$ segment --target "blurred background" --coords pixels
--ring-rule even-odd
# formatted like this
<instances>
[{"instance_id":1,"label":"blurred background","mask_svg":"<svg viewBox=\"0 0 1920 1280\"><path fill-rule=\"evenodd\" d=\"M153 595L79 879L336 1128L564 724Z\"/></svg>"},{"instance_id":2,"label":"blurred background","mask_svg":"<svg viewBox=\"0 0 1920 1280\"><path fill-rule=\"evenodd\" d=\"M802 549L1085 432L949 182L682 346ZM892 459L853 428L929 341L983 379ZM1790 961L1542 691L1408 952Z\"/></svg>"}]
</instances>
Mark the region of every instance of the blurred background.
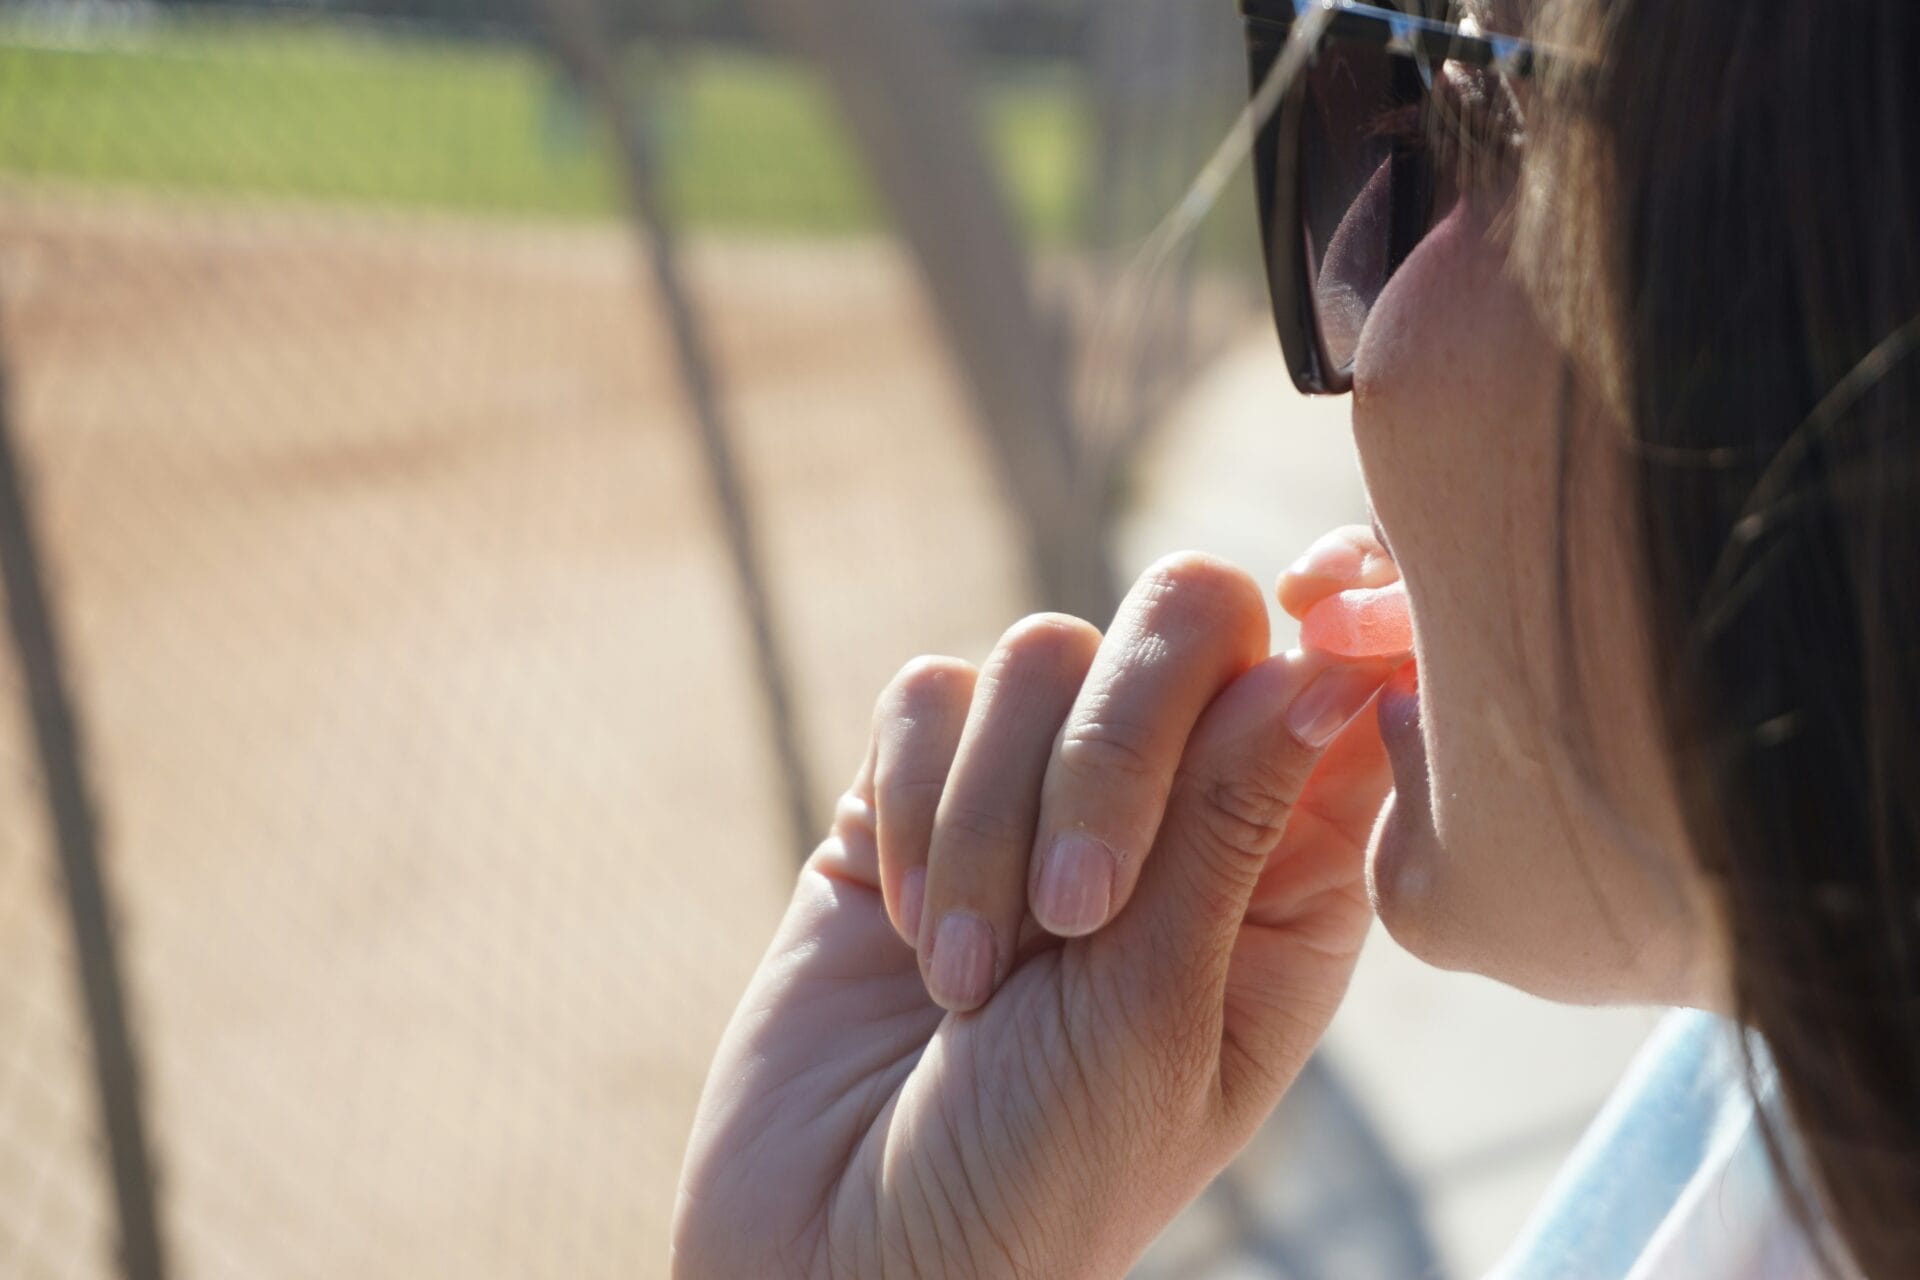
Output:
<instances>
[{"instance_id":1,"label":"blurred background","mask_svg":"<svg viewBox=\"0 0 1920 1280\"><path fill-rule=\"evenodd\" d=\"M397 0L208 4L0 2L0 555L9 614L0 727L0 1275L25 1277L662 1276L677 1168L709 1054L863 745L873 696L916 653L982 658L1006 624L1040 607L1104 619L1142 566L1181 546L1226 554L1267 583L1321 530L1365 513L1341 403L1298 400L1274 345L1244 184L1178 242L1150 238L1226 131L1246 91L1232 0ZM1414 963L1377 930L1326 1049L1247 1154L1142 1261L1141 1276L1464 1277L1492 1264L1654 1019L1650 1010L1566 1010Z\"/></svg>"}]
</instances>

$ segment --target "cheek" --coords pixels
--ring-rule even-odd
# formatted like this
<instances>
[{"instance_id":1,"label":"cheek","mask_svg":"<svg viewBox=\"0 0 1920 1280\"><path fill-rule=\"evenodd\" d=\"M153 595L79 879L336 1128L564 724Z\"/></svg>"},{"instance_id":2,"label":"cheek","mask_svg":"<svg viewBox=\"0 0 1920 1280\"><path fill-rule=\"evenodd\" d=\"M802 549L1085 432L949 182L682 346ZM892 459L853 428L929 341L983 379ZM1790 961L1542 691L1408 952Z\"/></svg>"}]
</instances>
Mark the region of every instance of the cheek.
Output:
<instances>
[{"instance_id":1,"label":"cheek","mask_svg":"<svg viewBox=\"0 0 1920 1280\"><path fill-rule=\"evenodd\" d=\"M1461 455L1466 448L1493 450L1493 455L1474 454L1472 463L1499 465L1516 452L1538 454L1551 442L1551 435L1522 428L1502 415L1524 410L1538 417L1549 410L1561 357L1536 320L1523 291L1507 276L1502 252L1490 241L1484 217L1468 201L1460 200L1417 247L1381 293L1356 352L1354 375L1355 422L1388 426L1429 421L1446 430L1446 437L1422 442L1410 436L1377 444L1434 458Z\"/></svg>"},{"instance_id":2,"label":"cheek","mask_svg":"<svg viewBox=\"0 0 1920 1280\"><path fill-rule=\"evenodd\" d=\"M1532 596L1551 551L1554 491L1555 408L1560 360L1487 238L1482 222L1463 201L1424 240L1381 294L1355 358L1353 414L1356 442L1370 498L1406 575L1420 631L1436 642L1435 659L1468 658L1454 638L1473 634L1478 666L1500 666L1510 678L1520 654L1503 633L1507 614Z\"/></svg>"},{"instance_id":3,"label":"cheek","mask_svg":"<svg viewBox=\"0 0 1920 1280\"><path fill-rule=\"evenodd\" d=\"M1649 919L1632 859L1608 836L1607 815L1565 799L1577 789L1555 708L1560 626L1557 604L1558 444L1562 361L1472 210L1458 205L1408 259L1380 297L1355 357L1354 430L1369 495L1405 576L1416 624L1427 775L1426 804L1408 806L1374 870L1382 914L1397 937L1434 963L1479 971L1563 999L1599 995L1568 957L1613 954L1604 920L1610 906ZM1389 866L1422 892L1397 902L1387 892ZM1595 688L1602 709L1609 692Z\"/></svg>"},{"instance_id":4,"label":"cheek","mask_svg":"<svg viewBox=\"0 0 1920 1280\"><path fill-rule=\"evenodd\" d=\"M1531 348L1508 315L1517 302L1470 212L1457 206L1406 260L1381 295L1354 360L1354 435L1369 497L1407 582L1421 666L1421 719L1427 754L1427 795L1399 797L1400 827L1375 864L1382 917L1410 949L1448 967L1499 967L1470 950L1493 942L1481 919L1535 909L1527 876L1489 862L1497 831L1518 819L1541 769L1513 678L1524 652L1516 622L1535 612L1540 576L1518 549L1547 546L1548 417L1525 368L1550 364L1550 352Z\"/></svg>"}]
</instances>

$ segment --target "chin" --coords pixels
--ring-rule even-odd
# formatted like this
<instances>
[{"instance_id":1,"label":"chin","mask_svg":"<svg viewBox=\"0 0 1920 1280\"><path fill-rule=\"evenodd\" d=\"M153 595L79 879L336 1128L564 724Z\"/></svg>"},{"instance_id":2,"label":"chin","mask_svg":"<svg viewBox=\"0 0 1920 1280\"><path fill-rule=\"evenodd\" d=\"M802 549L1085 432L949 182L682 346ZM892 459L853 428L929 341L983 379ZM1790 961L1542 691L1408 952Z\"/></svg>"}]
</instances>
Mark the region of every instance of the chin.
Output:
<instances>
[{"instance_id":1,"label":"chin","mask_svg":"<svg viewBox=\"0 0 1920 1280\"><path fill-rule=\"evenodd\" d=\"M1396 790L1390 794L1372 834L1367 855L1367 888L1379 921L1398 945L1425 964L1444 970L1476 974L1553 1002L1577 1005L1659 1004L1722 1008L1682 960L1684 949L1657 935L1641 938L1631 945L1601 929L1596 936L1578 929L1557 930L1551 940L1515 936L1514 917L1479 919L1450 900L1449 853L1438 840L1428 814L1425 794Z\"/></svg>"},{"instance_id":2,"label":"chin","mask_svg":"<svg viewBox=\"0 0 1920 1280\"><path fill-rule=\"evenodd\" d=\"M1379 920L1396 943L1424 962L1446 969L1470 968L1461 953L1468 950L1459 925L1445 920L1436 895L1443 856L1428 811L1427 791L1397 785L1389 794L1371 835L1366 862L1368 893Z\"/></svg>"},{"instance_id":3,"label":"chin","mask_svg":"<svg viewBox=\"0 0 1920 1280\"><path fill-rule=\"evenodd\" d=\"M1457 947L1461 930L1442 920L1436 899L1442 879L1444 854L1432 815L1430 779L1419 691L1389 688L1381 693L1376 712L1381 736L1393 769L1394 783L1372 831L1366 861L1368 892L1377 915L1393 939L1415 956L1443 968L1464 967L1447 959L1449 937Z\"/></svg>"},{"instance_id":4,"label":"chin","mask_svg":"<svg viewBox=\"0 0 1920 1280\"><path fill-rule=\"evenodd\" d=\"M1699 1004L1696 930L1687 919L1642 894L1605 903L1544 870L1554 844L1527 850L1448 845L1436 820L1422 693L1410 687L1382 690L1376 711L1395 782L1371 834L1366 861L1368 893L1379 920L1396 943L1424 963L1446 970L1475 973L1556 1002L1588 1005L1627 1003ZM1527 837L1524 824L1505 833L1507 839Z\"/></svg>"},{"instance_id":5,"label":"chin","mask_svg":"<svg viewBox=\"0 0 1920 1280\"><path fill-rule=\"evenodd\" d=\"M1493 922L1464 917L1448 903L1447 851L1441 846L1428 815L1425 794L1395 788L1373 830L1367 857L1368 893L1381 924L1398 945L1421 962L1443 970L1477 974L1551 1000L1587 1004L1605 1002L1608 996L1588 982L1567 980L1567 972L1537 949L1514 945Z\"/></svg>"}]
</instances>

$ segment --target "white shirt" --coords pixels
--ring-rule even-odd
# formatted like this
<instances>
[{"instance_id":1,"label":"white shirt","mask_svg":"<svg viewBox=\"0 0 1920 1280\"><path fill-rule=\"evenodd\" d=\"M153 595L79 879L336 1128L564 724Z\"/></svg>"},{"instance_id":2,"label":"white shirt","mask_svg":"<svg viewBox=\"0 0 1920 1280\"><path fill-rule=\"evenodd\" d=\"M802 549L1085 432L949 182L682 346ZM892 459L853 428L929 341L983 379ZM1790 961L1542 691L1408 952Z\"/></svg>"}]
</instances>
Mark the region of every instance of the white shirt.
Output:
<instances>
[{"instance_id":1,"label":"white shirt","mask_svg":"<svg viewBox=\"0 0 1920 1280\"><path fill-rule=\"evenodd\" d=\"M1739 1050L1737 1024L1709 1013L1677 1009L1662 1020L1551 1185L1523 1232L1488 1280L1810 1280L1821 1275L1810 1246L1795 1223L1768 1159ZM1770 1058L1759 1036L1751 1034L1760 1100L1792 1149L1792 1134L1778 1106Z\"/></svg>"}]
</instances>

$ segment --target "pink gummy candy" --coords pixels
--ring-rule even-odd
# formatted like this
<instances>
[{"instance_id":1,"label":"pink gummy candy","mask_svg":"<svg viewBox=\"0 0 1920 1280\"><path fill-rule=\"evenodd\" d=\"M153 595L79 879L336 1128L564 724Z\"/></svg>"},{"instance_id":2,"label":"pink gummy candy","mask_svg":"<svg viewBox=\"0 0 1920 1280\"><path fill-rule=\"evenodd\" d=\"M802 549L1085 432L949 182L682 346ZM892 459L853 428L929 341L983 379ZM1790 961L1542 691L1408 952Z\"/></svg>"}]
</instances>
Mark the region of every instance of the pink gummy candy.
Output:
<instances>
[{"instance_id":1,"label":"pink gummy candy","mask_svg":"<svg viewBox=\"0 0 1920 1280\"><path fill-rule=\"evenodd\" d=\"M1316 603L1303 617L1300 637L1302 648L1316 649L1349 657L1375 657L1409 652L1414 644L1411 619L1404 583L1397 582L1378 588L1356 588L1338 592Z\"/></svg>"}]
</instances>

